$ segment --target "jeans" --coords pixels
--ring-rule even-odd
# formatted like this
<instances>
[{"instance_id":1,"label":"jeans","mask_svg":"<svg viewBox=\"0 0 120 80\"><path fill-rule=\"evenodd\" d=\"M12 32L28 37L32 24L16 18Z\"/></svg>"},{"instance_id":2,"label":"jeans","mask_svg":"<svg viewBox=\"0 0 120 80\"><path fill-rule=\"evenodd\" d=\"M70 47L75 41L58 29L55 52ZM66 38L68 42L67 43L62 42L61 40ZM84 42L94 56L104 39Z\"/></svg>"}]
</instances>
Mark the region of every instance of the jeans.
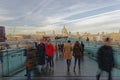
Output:
<instances>
[{"instance_id":1,"label":"jeans","mask_svg":"<svg viewBox=\"0 0 120 80\"><path fill-rule=\"evenodd\" d=\"M79 58L75 58L74 66L75 64L75 67L78 59L78 66L80 66L80 59Z\"/></svg>"},{"instance_id":2,"label":"jeans","mask_svg":"<svg viewBox=\"0 0 120 80\"><path fill-rule=\"evenodd\" d=\"M55 66L54 65L53 57L48 57L48 62L46 62L50 64L50 68Z\"/></svg>"},{"instance_id":3,"label":"jeans","mask_svg":"<svg viewBox=\"0 0 120 80\"><path fill-rule=\"evenodd\" d=\"M26 70L27 74L27 80L31 80L31 74L32 70L27 70L29 69Z\"/></svg>"},{"instance_id":4,"label":"jeans","mask_svg":"<svg viewBox=\"0 0 120 80\"><path fill-rule=\"evenodd\" d=\"M72 65L71 64L71 59L67 59L66 61L68 66Z\"/></svg>"}]
</instances>

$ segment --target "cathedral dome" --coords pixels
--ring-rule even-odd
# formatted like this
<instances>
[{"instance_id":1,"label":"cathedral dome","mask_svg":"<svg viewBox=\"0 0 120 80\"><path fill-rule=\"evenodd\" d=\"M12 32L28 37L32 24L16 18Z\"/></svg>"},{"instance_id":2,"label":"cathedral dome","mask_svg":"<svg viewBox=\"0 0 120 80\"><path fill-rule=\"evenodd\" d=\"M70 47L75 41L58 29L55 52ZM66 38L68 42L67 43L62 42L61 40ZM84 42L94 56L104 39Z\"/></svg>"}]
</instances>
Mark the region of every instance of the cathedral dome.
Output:
<instances>
[{"instance_id":1,"label":"cathedral dome","mask_svg":"<svg viewBox=\"0 0 120 80\"><path fill-rule=\"evenodd\" d=\"M62 30L62 36L68 36L68 33L66 27L65 29L65 25Z\"/></svg>"}]
</instances>

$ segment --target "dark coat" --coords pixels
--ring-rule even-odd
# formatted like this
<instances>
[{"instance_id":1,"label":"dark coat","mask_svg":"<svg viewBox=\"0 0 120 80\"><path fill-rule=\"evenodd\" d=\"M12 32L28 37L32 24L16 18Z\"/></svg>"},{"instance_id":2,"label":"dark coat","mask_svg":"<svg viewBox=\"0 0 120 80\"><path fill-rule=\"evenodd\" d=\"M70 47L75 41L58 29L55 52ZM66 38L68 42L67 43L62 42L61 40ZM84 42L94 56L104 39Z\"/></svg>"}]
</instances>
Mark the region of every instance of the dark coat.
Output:
<instances>
[{"instance_id":1,"label":"dark coat","mask_svg":"<svg viewBox=\"0 0 120 80\"><path fill-rule=\"evenodd\" d=\"M45 44L44 43L40 43L38 46L38 50L37 54L38 58L38 64L40 65L44 65L45 63L45 54L46 56L45 49Z\"/></svg>"},{"instance_id":2,"label":"dark coat","mask_svg":"<svg viewBox=\"0 0 120 80\"><path fill-rule=\"evenodd\" d=\"M84 45L85 44L81 43L82 49L82 57L84 54Z\"/></svg>"},{"instance_id":3,"label":"dark coat","mask_svg":"<svg viewBox=\"0 0 120 80\"><path fill-rule=\"evenodd\" d=\"M108 46L104 46L106 45L103 46L99 49L97 54L98 66L101 70L107 71L111 71L114 66L114 60L113 51L112 47Z\"/></svg>"},{"instance_id":4,"label":"dark coat","mask_svg":"<svg viewBox=\"0 0 120 80\"><path fill-rule=\"evenodd\" d=\"M79 60L82 56L82 46L80 45L75 45L73 48L73 55L75 58L79 58Z\"/></svg>"}]
</instances>

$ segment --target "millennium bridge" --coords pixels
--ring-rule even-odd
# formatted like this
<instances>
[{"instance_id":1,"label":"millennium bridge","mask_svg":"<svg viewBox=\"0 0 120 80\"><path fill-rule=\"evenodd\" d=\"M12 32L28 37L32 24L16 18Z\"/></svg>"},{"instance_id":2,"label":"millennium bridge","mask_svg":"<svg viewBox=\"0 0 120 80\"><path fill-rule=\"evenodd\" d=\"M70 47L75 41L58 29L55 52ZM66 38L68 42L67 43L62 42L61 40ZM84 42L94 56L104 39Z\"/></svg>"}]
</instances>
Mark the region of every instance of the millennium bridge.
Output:
<instances>
[{"instance_id":1,"label":"millennium bridge","mask_svg":"<svg viewBox=\"0 0 120 80\"><path fill-rule=\"evenodd\" d=\"M49 72L49 71L42 73L39 74L41 75L36 75L32 74L32 79L35 80L67 80L96 80L96 74L97 74L99 70L97 65L96 56L96 55L98 48L104 43L100 42L91 42L83 41L83 42L85 46L84 55L84 60L81 61L81 69L79 72L76 67L76 72L73 72L74 57L72 60L71 69L69 73L67 72L66 67L66 61L60 57L58 58L60 59L56 60L56 56L54 56L54 62L55 66L54 68L54 72ZM25 49L24 47L20 47L18 48L2 50L0 53L0 79L5 80L26 80L26 76L23 76L26 74L24 66L24 64L26 57L24 54L25 54ZM115 62L115 66L112 72L113 76L112 74L114 80L120 80L120 47L113 47L114 51ZM57 40L52 40L52 43L55 44L57 42L65 42L69 39L55 39ZM70 38L69 38L73 44L78 39ZM107 76L106 73L102 76L102 80L106 80ZM15 44L17 43L12 42ZM79 40L80 42L82 41L80 40ZM12 46L12 43L11 44Z\"/></svg>"}]
</instances>

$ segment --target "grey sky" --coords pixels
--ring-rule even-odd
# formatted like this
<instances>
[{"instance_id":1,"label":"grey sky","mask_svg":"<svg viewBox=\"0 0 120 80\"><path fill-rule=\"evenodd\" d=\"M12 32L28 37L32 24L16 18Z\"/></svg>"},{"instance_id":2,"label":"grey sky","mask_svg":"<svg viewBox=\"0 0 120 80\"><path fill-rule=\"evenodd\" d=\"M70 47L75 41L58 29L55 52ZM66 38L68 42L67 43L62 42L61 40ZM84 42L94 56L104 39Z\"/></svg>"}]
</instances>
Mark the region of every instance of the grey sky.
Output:
<instances>
[{"instance_id":1,"label":"grey sky","mask_svg":"<svg viewBox=\"0 0 120 80\"><path fill-rule=\"evenodd\" d=\"M98 32L97 29L99 29L99 31L105 31L109 32L116 31L120 29L120 6L120 1L118 0L0 0L0 24L6 27L6 31L9 33L13 33L14 31L17 33L33 33L37 31L50 31L55 30L60 33L60 29L65 25L66 25L66 28L70 31L77 32L75 31L82 32L86 31L89 32ZM113 29L114 27L114 31Z\"/></svg>"}]
</instances>

